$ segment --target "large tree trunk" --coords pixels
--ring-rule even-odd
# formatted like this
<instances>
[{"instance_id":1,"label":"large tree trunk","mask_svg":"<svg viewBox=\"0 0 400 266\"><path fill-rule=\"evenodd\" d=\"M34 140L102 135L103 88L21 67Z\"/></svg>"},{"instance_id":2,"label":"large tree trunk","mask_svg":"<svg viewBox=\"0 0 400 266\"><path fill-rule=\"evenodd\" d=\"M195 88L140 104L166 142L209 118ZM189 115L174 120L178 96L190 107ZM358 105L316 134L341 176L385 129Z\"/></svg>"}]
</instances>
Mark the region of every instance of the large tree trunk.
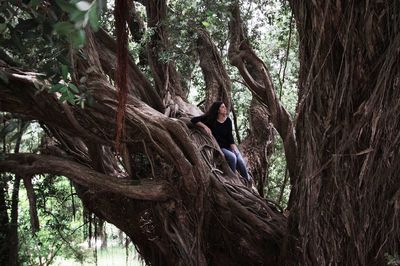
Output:
<instances>
[{"instance_id":1,"label":"large tree trunk","mask_svg":"<svg viewBox=\"0 0 400 266\"><path fill-rule=\"evenodd\" d=\"M300 157L299 177L293 186L289 230L288 252L289 264L306 265L385 265L385 254L392 255L399 254L400 246L400 149L399 99L400 57L400 6L398 1L291 1L300 35L300 68L298 118L296 130Z\"/></svg>"}]
</instances>

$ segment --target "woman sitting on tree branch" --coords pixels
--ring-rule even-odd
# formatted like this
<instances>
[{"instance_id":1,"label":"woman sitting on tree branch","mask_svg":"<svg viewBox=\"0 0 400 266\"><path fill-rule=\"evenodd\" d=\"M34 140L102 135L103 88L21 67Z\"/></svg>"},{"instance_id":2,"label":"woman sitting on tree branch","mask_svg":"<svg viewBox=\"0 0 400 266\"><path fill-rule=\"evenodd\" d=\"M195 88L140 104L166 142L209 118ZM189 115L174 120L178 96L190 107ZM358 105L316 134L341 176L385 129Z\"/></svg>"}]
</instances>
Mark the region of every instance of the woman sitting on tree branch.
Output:
<instances>
[{"instance_id":1,"label":"woman sitting on tree branch","mask_svg":"<svg viewBox=\"0 0 400 266\"><path fill-rule=\"evenodd\" d=\"M218 101L213 103L209 109L204 115L192 118L191 122L196 125L196 126L205 130L207 134L214 136L222 151L230 167L235 174L237 169L240 174L247 182L251 182L251 178L247 171L247 169L243 158L239 150L235 144L232 133L232 123L231 119L227 115L227 110L225 105L222 101Z\"/></svg>"}]
</instances>

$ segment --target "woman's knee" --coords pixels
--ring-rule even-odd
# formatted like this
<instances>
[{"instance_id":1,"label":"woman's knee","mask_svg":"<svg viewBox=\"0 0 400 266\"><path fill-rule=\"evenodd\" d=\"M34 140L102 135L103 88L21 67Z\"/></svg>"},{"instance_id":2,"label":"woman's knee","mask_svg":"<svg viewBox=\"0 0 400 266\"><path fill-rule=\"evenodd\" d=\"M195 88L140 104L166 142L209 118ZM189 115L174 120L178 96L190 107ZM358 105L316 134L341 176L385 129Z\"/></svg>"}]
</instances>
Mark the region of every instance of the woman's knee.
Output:
<instances>
[{"instance_id":1,"label":"woman's knee","mask_svg":"<svg viewBox=\"0 0 400 266\"><path fill-rule=\"evenodd\" d=\"M224 153L227 160L232 163L236 165L237 161L237 159L234 153L228 151L227 153Z\"/></svg>"},{"instance_id":2,"label":"woman's knee","mask_svg":"<svg viewBox=\"0 0 400 266\"><path fill-rule=\"evenodd\" d=\"M236 166L237 160L236 155L232 152L226 149L222 149L222 150L224 154L226 159L230 165L235 166Z\"/></svg>"}]
</instances>

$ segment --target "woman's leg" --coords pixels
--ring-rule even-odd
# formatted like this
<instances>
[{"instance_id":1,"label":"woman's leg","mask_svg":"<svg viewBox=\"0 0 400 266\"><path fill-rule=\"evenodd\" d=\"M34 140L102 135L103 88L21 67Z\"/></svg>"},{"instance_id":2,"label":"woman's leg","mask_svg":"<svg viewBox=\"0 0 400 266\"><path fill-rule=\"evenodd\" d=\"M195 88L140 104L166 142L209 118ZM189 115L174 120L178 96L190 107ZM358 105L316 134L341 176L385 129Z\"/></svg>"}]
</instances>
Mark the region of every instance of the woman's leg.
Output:
<instances>
[{"instance_id":1,"label":"woman's leg","mask_svg":"<svg viewBox=\"0 0 400 266\"><path fill-rule=\"evenodd\" d=\"M241 176L245 178L248 181L250 181L251 178L250 177L247 170L246 165L242 156L240 152L238 151L239 152L235 153L237 161L237 168Z\"/></svg>"},{"instance_id":2,"label":"woman's leg","mask_svg":"<svg viewBox=\"0 0 400 266\"><path fill-rule=\"evenodd\" d=\"M222 151L225 156L226 159L230 167L234 173L236 172L237 162L236 155L231 151L227 149L223 148L221 148Z\"/></svg>"}]
</instances>

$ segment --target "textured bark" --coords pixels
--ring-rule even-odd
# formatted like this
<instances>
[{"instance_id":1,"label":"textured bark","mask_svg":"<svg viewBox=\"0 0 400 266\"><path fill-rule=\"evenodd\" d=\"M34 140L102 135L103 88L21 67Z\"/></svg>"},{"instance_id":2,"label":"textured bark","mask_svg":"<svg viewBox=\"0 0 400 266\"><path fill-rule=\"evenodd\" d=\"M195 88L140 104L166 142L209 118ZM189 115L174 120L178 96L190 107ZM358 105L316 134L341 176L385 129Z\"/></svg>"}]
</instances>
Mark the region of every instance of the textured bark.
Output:
<instances>
[{"instance_id":1,"label":"textured bark","mask_svg":"<svg viewBox=\"0 0 400 266\"><path fill-rule=\"evenodd\" d=\"M65 158L59 158L45 155L25 154L6 154L6 159L0 162L0 169L22 175L32 175L45 172L47 173L67 176L75 182L85 187L89 187L95 191L103 191L117 193L133 199L148 200L165 200L172 196L173 190L165 182L146 180L137 185L127 186L128 182L104 175L78 163L71 161Z\"/></svg>"},{"instance_id":2,"label":"textured bark","mask_svg":"<svg viewBox=\"0 0 400 266\"><path fill-rule=\"evenodd\" d=\"M155 86L159 94L163 99L167 107L170 105L172 109L174 102L168 99L172 97L178 96L184 100L186 100L188 93L185 88L182 87L180 76L176 69L175 63L170 59L166 62L162 62L162 55L167 52L170 47L170 41L166 28L167 4L167 0L148 0L146 3L146 11L148 19L147 26L153 28L153 34L147 48L149 65L152 72L155 83ZM173 109L172 113L176 112Z\"/></svg>"},{"instance_id":3,"label":"textured bark","mask_svg":"<svg viewBox=\"0 0 400 266\"><path fill-rule=\"evenodd\" d=\"M251 104L249 111L249 119L250 117L249 126L249 133L242 143L241 146L246 157L249 163L249 169L256 183L257 190L261 197L265 196L264 190L268 182L268 176L269 158L272 154L272 145L274 140L273 129L270 124L266 108L262 105L261 105L257 99L253 98ZM261 139L260 136L264 136Z\"/></svg>"},{"instance_id":4,"label":"textured bark","mask_svg":"<svg viewBox=\"0 0 400 266\"><path fill-rule=\"evenodd\" d=\"M144 102L158 111L163 112L165 108L162 99L155 89L134 62L130 55L129 57L127 73L127 81L130 94L135 96L140 99ZM96 41L96 46L99 47L98 51L99 55L99 59L101 63L102 69L105 73L111 77L115 77L116 61L116 41L103 30L101 29L95 33L97 38L91 40ZM87 34L92 34L88 29Z\"/></svg>"},{"instance_id":5,"label":"textured bark","mask_svg":"<svg viewBox=\"0 0 400 266\"><path fill-rule=\"evenodd\" d=\"M294 184L292 194L293 199L290 216L288 250L289 264L306 265L386 265L385 254L398 255L400 248L400 167L399 160L400 132L399 115L400 41L400 6L398 1L353 1L291 1L300 36L300 71L298 117L296 129L300 157L299 178Z\"/></svg>"},{"instance_id":6,"label":"textured bark","mask_svg":"<svg viewBox=\"0 0 400 266\"><path fill-rule=\"evenodd\" d=\"M200 63L206 86L205 110L209 108L213 102L218 101L223 101L229 111L231 108L231 89L232 85L218 52L216 47L209 35L205 30L199 29L197 32L198 37L197 42L197 50L199 55Z\"/></svg>"}]
</instances>

